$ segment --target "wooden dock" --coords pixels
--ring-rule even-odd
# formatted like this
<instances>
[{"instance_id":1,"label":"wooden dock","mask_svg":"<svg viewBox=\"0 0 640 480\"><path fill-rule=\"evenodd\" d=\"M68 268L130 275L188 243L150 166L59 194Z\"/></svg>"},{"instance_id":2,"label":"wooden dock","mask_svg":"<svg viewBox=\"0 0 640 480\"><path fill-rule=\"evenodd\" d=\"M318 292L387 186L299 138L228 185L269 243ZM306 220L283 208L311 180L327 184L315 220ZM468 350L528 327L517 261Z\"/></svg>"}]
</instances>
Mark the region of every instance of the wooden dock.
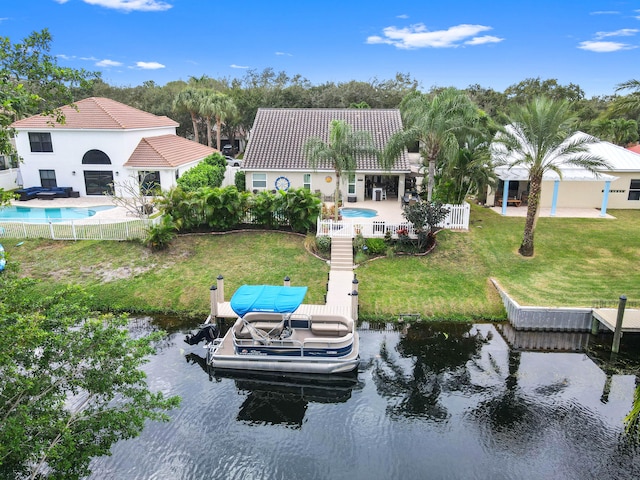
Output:
<instances>
[{"instance_id":1,"label":"wooden dock","mask_svg":"<svg viewBox=\"0 0 640 480\"><path fill-rule=\"evenodd\" d=\"M332 259L327 286L326 303L323 305L303 304L297 309L296 313L313 316L318 315L342 315L357 321L358 300L357 295L353 295L353 291L358 289L358 283L354 282L352 240L351 238L333 238L332 243ZM216 290L212 291L212 314L219 318L237 318L237 314L232 310L230 302L224 302L224 285L223 278L219 276Z\"/></svg>"},{"instance_id":2,"label":"wooden dock","mask_svg":"<svg viewBox=\"0 0 640 480\"><path fill-rule=\"evenodd\" d=\"M593 309L592 314L594 318L611 331L615 332L618 310L615 308L596 308L598 309ZM636 309L625 309L621 331L624 333L640 333L640 310Z\"/></svg>"}]
</instances>

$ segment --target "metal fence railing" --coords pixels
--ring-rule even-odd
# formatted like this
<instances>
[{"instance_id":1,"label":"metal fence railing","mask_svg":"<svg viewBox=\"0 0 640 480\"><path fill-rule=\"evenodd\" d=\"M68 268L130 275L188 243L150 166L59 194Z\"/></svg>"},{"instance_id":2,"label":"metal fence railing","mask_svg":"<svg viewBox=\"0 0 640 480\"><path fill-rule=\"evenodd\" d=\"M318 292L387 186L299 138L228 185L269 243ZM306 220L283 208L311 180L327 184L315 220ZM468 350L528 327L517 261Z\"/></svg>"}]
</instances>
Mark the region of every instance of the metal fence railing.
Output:
<instances>
[{"instance_id":1,"label":"metal fence railing","mask_svg":"<svg viewBox=\"0 0 640 480\"><path fill-rule=\"evenodd\" d=\"M41 238L57 240L127 240L140 239L146 237L148 229L157 219L141 219L117 221L93 220L85 220L78 221L51 222L41 223L17 222L0 222L0 238L9 238L24 239Z\"/></svg>"},{"instance_id":2,"label":"metal fence railing","mask_svg":"<svg viewBox=\"0 0 640 480\"><path fill-rule=\"evenodd\" d=\"M317 236L344 237L353 237L359 234L366 238L383 237L389 232L393 236L397 236L399 231L400 232L411 237L415 236L413 224L409 222L390 222L382 220L373 220L365 218L353 218L338 220L337 221L329 219L323 220L319 218L317 224ZM470 203L466 203L459 205L443 205L450 210L445 220L437 226L441 228L463 230L468 230L469 226L470 212Z\"/></svg>"}]
</instances>

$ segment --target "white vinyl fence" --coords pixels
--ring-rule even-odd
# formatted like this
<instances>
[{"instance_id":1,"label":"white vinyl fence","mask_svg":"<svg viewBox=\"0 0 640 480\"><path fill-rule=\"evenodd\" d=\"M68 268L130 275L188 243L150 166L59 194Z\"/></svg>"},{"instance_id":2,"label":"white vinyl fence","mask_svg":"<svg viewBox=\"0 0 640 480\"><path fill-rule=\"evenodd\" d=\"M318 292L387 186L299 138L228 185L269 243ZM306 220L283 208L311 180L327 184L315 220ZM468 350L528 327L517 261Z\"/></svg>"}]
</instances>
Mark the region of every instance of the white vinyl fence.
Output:
<instances>
[{"instance_id":1,"label":"white vinyl fence","mask_svg":"<svg viewBox=\"0 0 640 480\"><path fill-rule=\"evenodd\" d=\"M147 230L156 220L145 219L127 220L119 222L87 219L89 220L39 223L17 222L0 222L0 238L9 238L24 239L41 238L57 240L124 240L141 239L147 237Z\"/></svg>"},{"instance_id":2,"label":"white vinyl fence","mask_svg":"<svg viewBox=\"0 0 640 480\"><path fill-rule=\"evenodd\" d=\"M406 221L398 223L362 218L352 218L335 221L330 219L322 220L319 218L317 224L317 236L343 237L347 237L351 238L358 234L362 234L364 238L384 237L387 231L393 236L397 236L398 229L411 237L415 235L412 223ZM441 228L460 230L468 230L469 226L470 212L470 203L466 203L459 205L454 205L448 204L443 206L449 209L449 213L443 222L437 226Z\"/></svg>"}]
</instances>

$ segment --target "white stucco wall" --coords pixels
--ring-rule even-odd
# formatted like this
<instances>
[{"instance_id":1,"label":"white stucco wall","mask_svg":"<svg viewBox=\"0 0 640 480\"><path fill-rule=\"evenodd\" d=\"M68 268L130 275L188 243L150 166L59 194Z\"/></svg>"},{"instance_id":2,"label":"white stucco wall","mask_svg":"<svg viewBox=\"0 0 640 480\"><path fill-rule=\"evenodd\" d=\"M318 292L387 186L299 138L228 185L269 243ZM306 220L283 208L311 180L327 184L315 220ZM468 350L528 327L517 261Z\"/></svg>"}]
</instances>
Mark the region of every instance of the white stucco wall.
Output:
<instances>
[{"instance_id":1,"label":"white stucco wall","mask_svg":"<svg viewBox=\"0 0 640 480\"><path fill-rule=\"evenodd\" d=\"M39 170L55 170L57 185L61 187L71 187L82 195L86 195L83 171L111 171L114 175L114 180L132 173L122 166L127 161L142 138L147 137L170 134L175 134L175 127L164 127L163 128L132 130L92 130L38 129L18 130L16 137L16 147L19 155L23 161L20 167L24 187L41 185ZM50 132L54 152L31 152L28 132ZM82 158L86 152L94 149L99 150L105 153L111 159L112 165L82 165Z\"/></svg>"},{"instance_id":2,"label":"white stucco wall","mask_svg":"<svg viewBox=\"0 0 640 480\"><path fill-rule=\"evenodd\" d=\"M286 177L290 183L290 188L303 188L304 184L304 173L311 173L311 186L310 190L313 192L319 190L321 195L334 195L336 187L336 177L335 172L331 171L305 172L295 171L246 171L246 189L249 191L256 189L253 185L253 173L266 174L266 188L257 188L257 190L271 190L275 189L275 182L280 177ZM356 173L356 201L360 202L365 200L365 175L392 175L398 177L398 202L404 193L405 174L391 174L387 172L368 172L366 173ZM348 195L348 187L347 176L343 175L340 180L340 189L342 197L345 201L351 195Z\"/></svg>"}]
</instances>

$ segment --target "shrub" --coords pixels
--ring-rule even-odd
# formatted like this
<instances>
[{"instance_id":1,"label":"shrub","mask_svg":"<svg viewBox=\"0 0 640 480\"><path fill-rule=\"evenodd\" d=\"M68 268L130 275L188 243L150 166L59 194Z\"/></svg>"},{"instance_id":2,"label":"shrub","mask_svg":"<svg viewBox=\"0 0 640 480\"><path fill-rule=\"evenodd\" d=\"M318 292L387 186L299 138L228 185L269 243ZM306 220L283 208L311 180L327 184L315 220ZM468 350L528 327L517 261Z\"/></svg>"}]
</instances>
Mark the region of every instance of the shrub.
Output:
<instances>
[{"instance_id":1,"label":"shrub","mask_svg":"<svg viewBox=\"0 0 640 480\"><path fill-rule=\"evenodd\" d=\"M244 171L240 170L238 170L235 174L234 181L236 188L241 192L246 190L246 175Z\"/></svg>"},{"instance_id":2,"label":"shrub","mask_svg":"<svg viewBox=\"0 0 640 480\"><path fill-rule=\"evenodd\" d=\"M152 250L161 250L167 248L175 236L176 226L170 215L165 215L158 224L152 226L148 229L147 236L144 241L144 244Z\"/></svg>"},{"instance_id":3,"label":"shrub","mask_svg":"<svg viewBox=\"0 0 640 480\"><path fill-rule=\"evenodd\" d=\"M316 237L316 244L319 252L325 254L325 253L329 253L331 249L331 238L328 236L320 236Z\"/></svg>"},{"instance_id":4,"label":"shrub","mask_svg":"<svg viewBox=\"0 0 640 480\"><path fill-rule=\"evenodd\" d=\"M366 238L365 244L367 247L369 255L380 255L384 253L387 249L387 245L384 239L378 238Z\"/></svg>"},{"instance_id":5,"label":"shrub","mask_svg":"<svg viewBox=\"0 0 640 480\"><path fill-rule=\"evenodd\" d=\"M185 191L194 191L200 188L206 187L213 188L220 187L223 181L226 168L226 160L220 153L215 153L205 158L196 166L188 170L177 180L177 184Z\"/></svg>"},{"instance_id":6,"label":"shrub","mask_svg":"<svg viewBox=\"0 0 640 480\"><path fill-rule=\"evenodd\" d=\"M356 254L361 251L362 251L364 246L365 246L365 240L362 234L358 234L354 237L353 242L353 249Z\"/></svg>"}]
</instances>

